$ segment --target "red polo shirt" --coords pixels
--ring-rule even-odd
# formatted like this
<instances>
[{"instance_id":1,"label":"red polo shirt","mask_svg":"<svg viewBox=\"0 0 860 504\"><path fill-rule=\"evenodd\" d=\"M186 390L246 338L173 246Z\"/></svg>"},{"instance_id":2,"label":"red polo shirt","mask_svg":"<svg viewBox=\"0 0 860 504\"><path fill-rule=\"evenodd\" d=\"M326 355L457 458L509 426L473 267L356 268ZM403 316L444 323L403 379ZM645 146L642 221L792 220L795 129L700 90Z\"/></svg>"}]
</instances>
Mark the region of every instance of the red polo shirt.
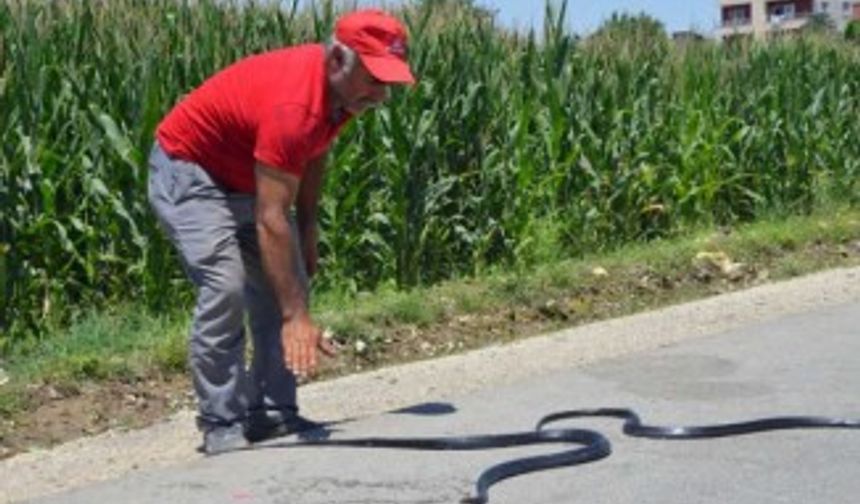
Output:
<instances>
[{"instance_id":1,"label":"red polo shirt","mask_svg":"<svg viewBox=\"0 0 860 504\"><path fill-rule=\"evenodd\" d=\"M164 119L157 128L156 136L162 148L170 155L200 165L229 190L247 193L255 193L254 166L256 161L301 177L307 162L324 153L349 116L333 122L329 109L323 44L311 44L277 50L245 58L217 73L181 101Z\"/></svg>"}]
</instances>

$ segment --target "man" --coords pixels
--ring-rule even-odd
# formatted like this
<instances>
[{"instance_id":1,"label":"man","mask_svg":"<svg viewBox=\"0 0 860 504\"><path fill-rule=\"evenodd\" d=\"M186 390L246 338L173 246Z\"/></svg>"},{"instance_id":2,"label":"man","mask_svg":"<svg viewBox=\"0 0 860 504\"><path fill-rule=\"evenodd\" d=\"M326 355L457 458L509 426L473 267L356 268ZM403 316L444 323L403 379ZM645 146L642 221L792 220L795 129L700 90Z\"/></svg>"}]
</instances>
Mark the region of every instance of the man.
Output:
<instances>
[{"instance_id":1,"label":"man","mask_svg":"<svg viewBox=\"0 0 860 504\"><path fill-rule=\"evenodd\" d=\"M338 19L331 44L310 44L276 50L244 59L215 74L180 102L159 125L150 159L149 202L179 253L186 271L198 291L189 345L191 371L199 405L198 427L203 431L203 450L210 454L241 448L255 441L304 429L311 424L297 415L296 378L312 374L317 366L319 353L334 355L334 349L308 315L308 277L315 273L317 264L317 210L327 148L349 119L386 99L391 85L415 83L406 58L407 35L398 20L380 10L361 10ZM246 314L252 338L254 355L247 371L244 362Z\"/></svg>"}]
</instances>

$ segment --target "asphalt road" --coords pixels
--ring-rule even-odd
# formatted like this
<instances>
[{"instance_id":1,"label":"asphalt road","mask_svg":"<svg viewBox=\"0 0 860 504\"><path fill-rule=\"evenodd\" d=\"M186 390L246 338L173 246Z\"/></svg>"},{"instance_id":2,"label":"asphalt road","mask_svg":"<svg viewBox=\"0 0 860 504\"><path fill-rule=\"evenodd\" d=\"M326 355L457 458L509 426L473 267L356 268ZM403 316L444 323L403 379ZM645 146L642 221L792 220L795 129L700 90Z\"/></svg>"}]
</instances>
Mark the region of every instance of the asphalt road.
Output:
<instances>
[{"instance_id":1,"label":"asphalt road","mask_svg":"<svg viewBox=\"0 0 860 504\"><path fill-rule=\"evenodd\" d=\"M662 347L515 382L339 425L332 437L385 436L432 436L511 432L530 429L541 416L559 410L608 406L634 408L648 424L683 425L731 422L769 416L818 415L860 418L860 303L851 303L748 325L708 337L666 344ZM544 504L552 503L649 504L731 503L736 504L799 503L853 504L860 493L860 430L785 431L714 440L660 441L624 437L617 421L600 419L564 423L602 431L613 441L613 455L604 461L513 478L490 489L491 503ZM197 460L167 469L141 471L119 479L33 501L44 503L273 503L312 504L455 503L470 491L475 477L484 467L519 456L559 451L553 446L465 453L327 448L268 448Z\"/></svg>"}]
</instances>

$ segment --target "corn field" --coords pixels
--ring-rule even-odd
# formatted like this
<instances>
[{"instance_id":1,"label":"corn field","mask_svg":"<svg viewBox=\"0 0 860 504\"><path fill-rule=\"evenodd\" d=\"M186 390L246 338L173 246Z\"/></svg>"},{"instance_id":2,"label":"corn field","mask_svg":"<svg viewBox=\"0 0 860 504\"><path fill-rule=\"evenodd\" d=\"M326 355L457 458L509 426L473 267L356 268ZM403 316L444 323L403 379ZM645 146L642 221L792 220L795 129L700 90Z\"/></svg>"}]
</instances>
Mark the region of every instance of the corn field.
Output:
<instances>
[{"instance_id":1,"label":"corn field","mask_svg":"<svg viewBox=\"0 0 860 504\"><path fill-rule=\"evenodd\" d=\"M404 287L612 248L628 242L677 235L694 228L809 212L829 203L857 204L860 171L860 50L837 40L797 38L758 45L703 42L682 45L635 31L605 31L582 41L563 27L564 5L547 11L550 21L540 33L510 33L494 25L493 19L442 1L424 2L400 10L412 33L411 61L421 81L414 88L396 91L388 105L357 120L344 131L332 152L321 211L321 275L317 288L359 290L389 283ZM338 12L328 1L308 10L250 2L151 0L6 0L0 12L0 354L81 312L128 301L154 311L186 306L192 297L179 265L146 204L146 162L155 125L176 100L216 70L245 55L288 44L325 39Z\"/></svg>"}]
</instances>

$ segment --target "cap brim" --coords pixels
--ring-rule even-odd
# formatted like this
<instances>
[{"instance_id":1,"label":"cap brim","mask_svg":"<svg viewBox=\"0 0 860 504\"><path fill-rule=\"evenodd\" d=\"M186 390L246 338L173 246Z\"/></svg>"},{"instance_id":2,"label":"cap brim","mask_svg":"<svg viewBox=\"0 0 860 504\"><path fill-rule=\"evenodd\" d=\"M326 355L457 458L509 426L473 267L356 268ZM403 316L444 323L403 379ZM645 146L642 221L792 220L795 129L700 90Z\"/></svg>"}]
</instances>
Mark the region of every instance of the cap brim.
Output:
<instances>
[{"instance_id":1,"label":"cap brim","mask_svg":"<svg viewBox=\"0 0 860 504\"><path fill-rule=\"evenodd\" d=\"M416 80L408 64L402 60L396 57L360 55L362 62L370 73L377 79L383 82L393 84L415 84Z\"/></svg>"}]
</instances>

